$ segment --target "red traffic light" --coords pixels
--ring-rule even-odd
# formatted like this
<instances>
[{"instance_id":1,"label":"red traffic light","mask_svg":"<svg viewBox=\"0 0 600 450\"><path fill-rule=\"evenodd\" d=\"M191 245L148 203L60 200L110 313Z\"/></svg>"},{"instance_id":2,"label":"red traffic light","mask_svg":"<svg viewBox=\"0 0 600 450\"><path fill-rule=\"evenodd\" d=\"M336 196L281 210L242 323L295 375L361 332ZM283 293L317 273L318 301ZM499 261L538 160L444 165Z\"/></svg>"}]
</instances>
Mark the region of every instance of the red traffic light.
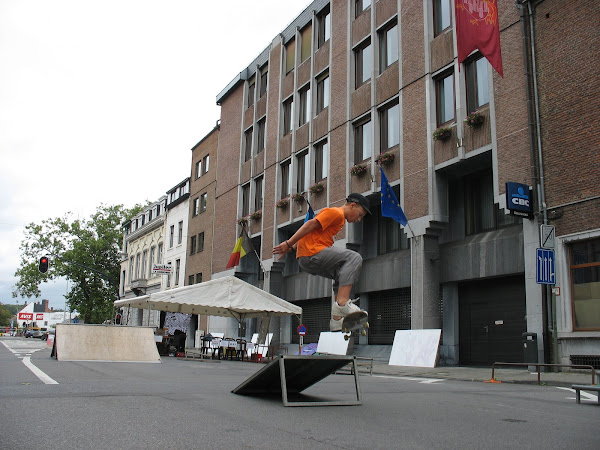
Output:
<instances>
[{"instance_id":1,"label":"red traffic light","mask_svg":"<svg viewBox=\"0 0 600 450\"><path fill-rule=\"evenodd\" d=\"M39 266L39 270L41 273L45 273L48 271L49 261L47 257L41 257L40 259Z\"/></svg>"}]
</instances>

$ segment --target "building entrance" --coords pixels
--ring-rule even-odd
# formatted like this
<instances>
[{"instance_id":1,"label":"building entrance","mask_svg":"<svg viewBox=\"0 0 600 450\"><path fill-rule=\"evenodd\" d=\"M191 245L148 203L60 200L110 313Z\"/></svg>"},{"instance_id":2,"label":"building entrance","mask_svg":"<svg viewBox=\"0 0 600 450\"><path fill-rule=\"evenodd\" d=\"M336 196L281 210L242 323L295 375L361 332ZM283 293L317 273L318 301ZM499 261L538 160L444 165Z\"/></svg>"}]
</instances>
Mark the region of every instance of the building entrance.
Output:
<instances>
[{"instance_id":1,"label":"building entrance","mask_svg":"<svg viewBox=\"0 0 600 450\"><path fill-rule=\"evenodd\" d=\"M523 362L522 333L526 332L526 302L524 276L516 276L466 283L459 286L459 346L460 364L469 365L491 365L495 362Z\"/></svg>"}]
</instances>

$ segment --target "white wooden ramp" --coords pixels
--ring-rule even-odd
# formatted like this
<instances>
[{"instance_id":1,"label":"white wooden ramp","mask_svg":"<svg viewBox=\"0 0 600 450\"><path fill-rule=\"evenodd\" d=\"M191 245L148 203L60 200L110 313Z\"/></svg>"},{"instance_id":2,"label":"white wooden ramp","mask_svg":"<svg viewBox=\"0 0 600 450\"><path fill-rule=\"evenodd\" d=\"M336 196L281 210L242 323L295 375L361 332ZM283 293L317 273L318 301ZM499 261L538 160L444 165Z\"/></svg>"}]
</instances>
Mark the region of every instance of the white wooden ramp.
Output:
<instances>
[{"instance_id":1,"label":"white wooden ramp","mask_svg":"<svg viewBox=\"0 0 600 450\"><path fill-rule=\"evenodd\" d=\"M154 329L150 327L138 327L107 325L79 324L57 324L52 354L60 361L92 361L161 363L154 337Z\"/></svg>"}]
</instances>

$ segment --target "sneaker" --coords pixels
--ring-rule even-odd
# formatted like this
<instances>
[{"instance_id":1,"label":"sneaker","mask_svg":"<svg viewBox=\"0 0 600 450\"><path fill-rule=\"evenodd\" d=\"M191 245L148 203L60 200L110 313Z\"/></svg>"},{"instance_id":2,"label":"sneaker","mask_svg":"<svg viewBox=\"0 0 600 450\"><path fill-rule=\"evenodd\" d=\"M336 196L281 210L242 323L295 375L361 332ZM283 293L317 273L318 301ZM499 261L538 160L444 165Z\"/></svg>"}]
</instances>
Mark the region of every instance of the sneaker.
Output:
<instances>
[{"instance_id":1,"label":"sneaker","mask_svg":"<svg viewBox=\"0 0 600 450\"><path fill-rule=\"evenodd\" d=\"M359 299L353 299L355 300L350 300L343 306L338 305L337 302L334 302L332 308L332 316L337 316L344 317L352 313L362 311L359 307L354 304Z\"/></svg>"},{"instance_id":2,"label":"sneaker","mask_svg":"<svg viewBox=\"0 0 600 450\"><path fill-rule=\"evenodd\" d=\"M343 318L338 320L332 319L330 319L330 331L333 332L341 331L342 330Z\"/></svg>"}]
</instances>

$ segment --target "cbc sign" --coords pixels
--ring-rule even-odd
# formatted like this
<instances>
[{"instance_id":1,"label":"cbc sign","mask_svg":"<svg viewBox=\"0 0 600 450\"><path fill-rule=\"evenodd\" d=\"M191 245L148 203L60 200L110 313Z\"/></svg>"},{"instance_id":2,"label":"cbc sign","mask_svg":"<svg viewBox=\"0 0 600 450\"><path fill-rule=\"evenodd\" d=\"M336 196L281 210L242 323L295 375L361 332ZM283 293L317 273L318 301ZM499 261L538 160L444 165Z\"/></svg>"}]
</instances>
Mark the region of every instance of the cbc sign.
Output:
<instances>
[{"instance_id":1,"label":"cbc sign","mask_svg":"<svg viewBox=\"0 0 600 450\"><path fill-rule=\"evenodd\" d=\"M533 208L530 189L528 185L512 182L508 182L506 185L506 197L508 209L512 214L524 217L532 217L533 213Z\"/></svg>"}]
</instances>

